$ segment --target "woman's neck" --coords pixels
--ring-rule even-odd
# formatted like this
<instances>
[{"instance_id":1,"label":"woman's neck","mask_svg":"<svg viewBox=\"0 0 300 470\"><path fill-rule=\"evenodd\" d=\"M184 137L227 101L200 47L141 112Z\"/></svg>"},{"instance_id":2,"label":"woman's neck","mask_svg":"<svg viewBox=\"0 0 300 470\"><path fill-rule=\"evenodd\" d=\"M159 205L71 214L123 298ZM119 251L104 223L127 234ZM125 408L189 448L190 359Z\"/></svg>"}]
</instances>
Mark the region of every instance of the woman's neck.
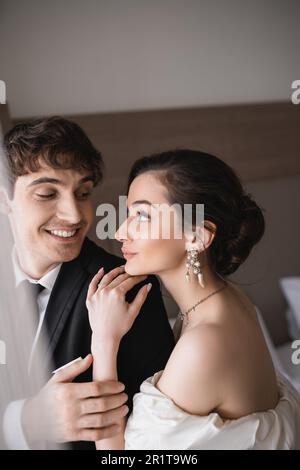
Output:
<instances>
[{"instance_id":1,"label":"woman's neck","mask_svg":"<svg viewBox=\"0 0 300 470\"><path fill-rule=\"evenodd\" d=\"M204 283L204 288L199 284L197 276L193 274L190 275L190 282L187 282L185 278L186 269L184 265L172 270L158 274L165 287L177 304L181 312L185 312L193 306L198 301L208 296L208 295L224 286L224 281L219 276L214 273L208 263L202 268Z\"/></svg>"}]
</instances>

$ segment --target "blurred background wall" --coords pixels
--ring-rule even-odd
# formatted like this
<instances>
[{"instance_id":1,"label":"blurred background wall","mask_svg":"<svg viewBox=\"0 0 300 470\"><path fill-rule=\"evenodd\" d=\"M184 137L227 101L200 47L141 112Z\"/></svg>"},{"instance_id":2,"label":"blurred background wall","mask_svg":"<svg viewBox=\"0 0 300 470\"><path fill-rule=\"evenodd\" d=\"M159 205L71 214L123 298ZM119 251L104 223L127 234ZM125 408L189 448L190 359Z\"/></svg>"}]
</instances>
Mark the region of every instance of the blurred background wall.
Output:
<instances>
[{"instance_id":1,"label":"blurred background wall","mask_svg":"<svg viewBox=\"0 0 300 470\"><path fill-rule=\"evenodd\" d=\"M289 100L291 82L299 77L299 30L300 2L295 0L77 0L0 0L0 78L6 82L12 118L40 115L89 113L94 112L155 109L180 107Z\"/></svg>"}]
</instances>

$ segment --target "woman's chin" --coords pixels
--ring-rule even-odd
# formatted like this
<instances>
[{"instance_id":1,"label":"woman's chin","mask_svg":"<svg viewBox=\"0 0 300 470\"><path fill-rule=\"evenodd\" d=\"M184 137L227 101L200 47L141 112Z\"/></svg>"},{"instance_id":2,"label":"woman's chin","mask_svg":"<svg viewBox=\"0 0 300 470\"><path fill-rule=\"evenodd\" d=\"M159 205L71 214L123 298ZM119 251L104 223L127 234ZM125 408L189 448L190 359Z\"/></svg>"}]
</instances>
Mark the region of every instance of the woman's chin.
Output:
<instances>
[{"instance_id":1,"label":"woman's chin","mask_svg":"<svg viewBox=\"0 0 300 470\"><path fill-rule=\"evenodd\" d=\"M134 267L130 265L130 262L127 262L124 267L126 273L132 276L147 275L151 274L150 273L146 272L144 270L137 268L139 267Z\"/></svg>"}]
</instances>

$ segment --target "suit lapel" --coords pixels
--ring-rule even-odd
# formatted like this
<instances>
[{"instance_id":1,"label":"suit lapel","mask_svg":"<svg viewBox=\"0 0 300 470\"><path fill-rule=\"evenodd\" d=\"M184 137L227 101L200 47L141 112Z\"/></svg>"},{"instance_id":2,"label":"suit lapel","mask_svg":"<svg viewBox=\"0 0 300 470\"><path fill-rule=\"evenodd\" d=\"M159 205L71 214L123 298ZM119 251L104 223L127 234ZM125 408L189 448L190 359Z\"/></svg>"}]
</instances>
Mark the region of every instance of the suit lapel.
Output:
<instances>
[{"instance_id":1,"label":"suit lapel","mask_svg":"<svg viewBox=\"0 0 300 470\"><path fill-rule=\"evenodd\" d=\"M41 337L46 343L44 349L47 360L50 360L63 331L65 325L71 313L75 302L79 295L89 273L86 267L90 259L90 254L88 248L88 242L86 239L79 257L72 261L67 263L63 263L54 286L48 303L42 328Z\"/></svg>"},{"instance_id":2,"label":"suit lapel","mask_svg":"<svg viewBox=\"0 0 300 470\"><path fill-rule=\"evenodd\" d=\"M79 294L83 284L87 276L87 272L83 270L77 259L76 262L65 263L63 264L51 294L45 314L44 325L48 339L48 343L46 351L51 356L57 344L73 306Z\"/></svg>"}]
</instances>

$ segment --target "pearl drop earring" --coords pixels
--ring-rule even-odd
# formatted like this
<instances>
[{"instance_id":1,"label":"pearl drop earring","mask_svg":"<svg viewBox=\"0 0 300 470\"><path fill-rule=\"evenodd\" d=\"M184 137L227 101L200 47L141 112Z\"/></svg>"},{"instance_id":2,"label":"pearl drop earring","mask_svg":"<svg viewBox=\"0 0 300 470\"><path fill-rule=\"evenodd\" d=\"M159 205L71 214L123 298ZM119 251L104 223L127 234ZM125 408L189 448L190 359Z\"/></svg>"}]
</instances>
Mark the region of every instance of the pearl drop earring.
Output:
<instances>
[{"instance_id":1,"label":"pearl drop earring","mask_svg":"<svg viewBox=\"0 0 300 470\"><path fill-rule=\"evenodd\" d=\"M190 249L188 250L187 251L187 260L186 264L187 270L185 276L187 282L190 282L190 271L191 269L193 274L197 275L198 281L202 288L204 288L204 282L203 273L201 269L201 266L199 258L199 254L198 250L194 249Z\"/></svg>"}]
</instances>

